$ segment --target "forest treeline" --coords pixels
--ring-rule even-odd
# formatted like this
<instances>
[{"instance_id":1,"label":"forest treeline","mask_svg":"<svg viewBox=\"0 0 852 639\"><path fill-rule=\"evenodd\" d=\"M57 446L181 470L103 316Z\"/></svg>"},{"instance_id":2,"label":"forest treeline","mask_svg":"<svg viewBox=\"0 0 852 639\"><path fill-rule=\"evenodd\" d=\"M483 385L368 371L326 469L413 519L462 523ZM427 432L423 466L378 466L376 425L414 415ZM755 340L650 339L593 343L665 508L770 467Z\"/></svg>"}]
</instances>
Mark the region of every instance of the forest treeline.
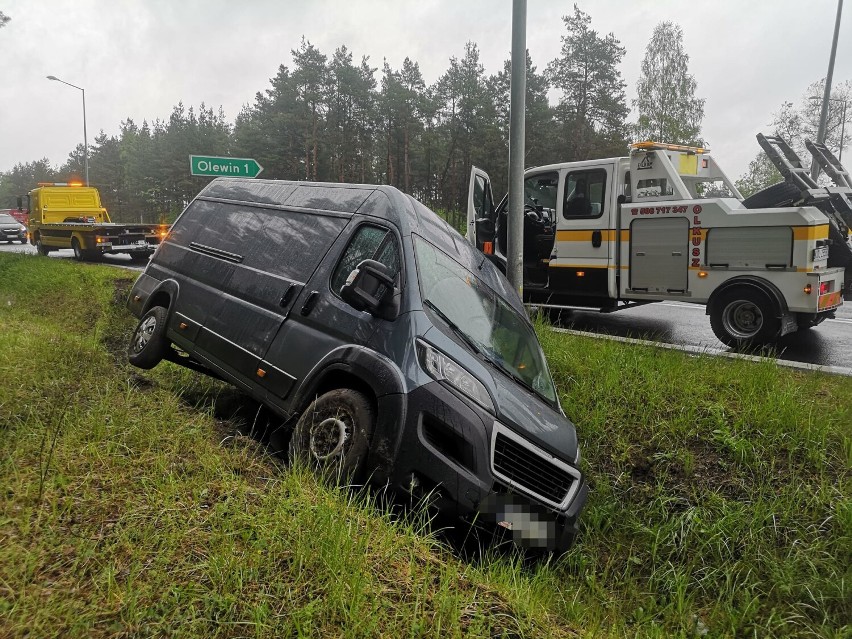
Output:
<instances>
[{"instance_id":1,"label":"forest treeline","mask_svg":"<svg viewBox=\"0 0 852 639\"><path fill-rule=\"evenodd\" d=\"M462 210L471 164L488 169L497 189L506 184L508 154L510 62L491 76L484 71L478 46L470 41L433 84L426 84L417 62L407 57L397 70L384 61L380 69L342 45L329 55L304 38L292 52L292 66L281 65L267 87L230 122L220 107L176 105L167 119L122 121L117 135L98 134L89 148L89 181L100 190L104 204L116 220L173 218L209 179L189 175L189 154L256 158L264 168L262 178L391 184L435 209ZM670 21L658 24L648 43L633 105L638 121L630 124L626 88L619 67L626 52L615 35L594 30L591 17L576 6L565 18L560 55L540 68L527 56L526 127L525 166L624 155L631 139L653 139L683 144L700 143L705 100L697 98L680 27ZM80 143L62 167L53 167L47 159L21 163L0 176L0 209L14 206L15 196L25 193L41 181L63 181L84 175L84 149Z\"/></svg>"}]
</instances>

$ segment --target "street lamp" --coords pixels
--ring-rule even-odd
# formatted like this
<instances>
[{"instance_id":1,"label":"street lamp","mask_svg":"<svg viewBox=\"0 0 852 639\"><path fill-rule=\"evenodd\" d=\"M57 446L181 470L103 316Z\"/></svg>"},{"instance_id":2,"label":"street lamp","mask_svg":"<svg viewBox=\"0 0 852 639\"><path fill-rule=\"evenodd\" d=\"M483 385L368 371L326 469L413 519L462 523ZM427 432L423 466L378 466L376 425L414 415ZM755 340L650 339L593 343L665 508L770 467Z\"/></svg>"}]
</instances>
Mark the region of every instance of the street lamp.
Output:
<instances>
[{"instance_id":1,"label":"street lamp","mask_svg":"<svg viewBox=\"0 0 852 639\"><path fill-rule=\"evenodd\" d=\"M84 136L84 154L85 180L86 186L89 186L88 150L87 139L86 118L85 95L85 90L82 88L62 80L54 76L47 76L47 80L57 81L82 91L83 114Z\"/></svg>"},{"instance_id":2,"label":"street lamp","mask_svg":"<svg viewBox=\"0 0 852 639\"><path fill-rule=\"evenodd\" d=\"M841 135L840 139L838 161L842 161L842 153L844 146L846 111L848 100L840 98L828 98L829 101L838 102L843 104L841 119ZM820 100L820 96L810 96L809 100Z\"/></svg>"},{"instance_id":3,"label":"street lamp","mask_svg":"<svg viewBox=\"0 0 852 639\"><path fill-rule=\"evenodd\" d=\"M828 103L830 99L833 74L838 39L842 10L843 0L838 0L838 4L836 16L834 32L827 74L825 80L823 98L821 109L817 138L816 143L823 144L825 140L825 136L828 112ZM815 157L811 165L811 177L815 182L819 175L820 167Z\"/></svg>"}]
</instances>

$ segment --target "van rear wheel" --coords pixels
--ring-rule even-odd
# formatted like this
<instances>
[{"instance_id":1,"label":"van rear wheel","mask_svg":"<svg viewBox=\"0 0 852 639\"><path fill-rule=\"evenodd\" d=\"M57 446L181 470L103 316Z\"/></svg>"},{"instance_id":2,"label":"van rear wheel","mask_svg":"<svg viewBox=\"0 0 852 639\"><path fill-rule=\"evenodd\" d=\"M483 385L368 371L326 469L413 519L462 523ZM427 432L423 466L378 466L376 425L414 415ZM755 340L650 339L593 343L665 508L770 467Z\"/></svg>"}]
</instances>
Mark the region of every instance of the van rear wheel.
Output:
<instances>
[{"instance_id":1,"label":"van rear wheel","mask_svg":"<svg viewBox=\"0 0 852 639\"><path fill-rule=\"evenodd\" d=\"M142 317L131 339L128 349L128 359L131 364L141 369L150 369L157 365L164 357L170 345L169 341L166 337L166 325L168 313L166 308L159 306L154 306Z\"/></svg>"},{"instance_id":2,"label":"van rear wheel","mask_svg":"<svg viewBox=\"0 0 852 639\"><path fill-rule=\"evenodd\" d=\"M297 422L288 448L291 461L298 460L342 483L347 480L358 482L363 481L366 462L375 422L375 412L368 398L360 392L350 389L336 389L322 395L309 405Z\"/></svg>"}]
</instances>

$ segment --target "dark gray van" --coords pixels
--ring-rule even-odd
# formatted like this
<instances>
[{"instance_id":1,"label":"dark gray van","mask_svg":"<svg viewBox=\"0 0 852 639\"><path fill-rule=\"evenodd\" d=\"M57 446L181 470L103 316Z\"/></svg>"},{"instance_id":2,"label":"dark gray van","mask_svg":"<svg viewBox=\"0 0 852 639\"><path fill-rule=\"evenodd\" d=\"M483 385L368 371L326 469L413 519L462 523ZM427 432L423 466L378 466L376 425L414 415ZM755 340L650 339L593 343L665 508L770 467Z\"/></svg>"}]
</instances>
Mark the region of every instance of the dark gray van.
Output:
<instances>
[{"instance_id":1,"label":"dark gray van","mask_svg":"<svg viewBox=\"0 0 852 639\"><path fill-rule=\"evenodd\" d=\"M580 455L574 425L564 416L542 351L520 298L493 264L431 210L393 187L219 178L211 182L182 213L132 289L127 306L140 321L128 349L130 362L147 369L166 359L213 374L237 386L295 424L289 451L315 464L336 465L350 475L417 496L433 495L442 512L508 528L519 545L562 551L571 544L588 489L578 466Z\"/></svg>"}]
</instances>

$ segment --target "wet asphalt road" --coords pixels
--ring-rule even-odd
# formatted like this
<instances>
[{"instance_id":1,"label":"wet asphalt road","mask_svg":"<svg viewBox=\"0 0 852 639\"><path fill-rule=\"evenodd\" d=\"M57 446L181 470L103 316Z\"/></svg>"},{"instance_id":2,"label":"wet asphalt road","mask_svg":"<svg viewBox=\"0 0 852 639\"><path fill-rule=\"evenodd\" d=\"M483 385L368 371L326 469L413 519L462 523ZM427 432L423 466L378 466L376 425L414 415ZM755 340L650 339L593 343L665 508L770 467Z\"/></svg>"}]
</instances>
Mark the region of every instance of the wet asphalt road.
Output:
<instances>
[{"instance_id":1,"label":"wet asphalt road","mask_svg":"<svg viewBox=\"0 0 852 639\"><path fill-rule=\"evenodd\" d=\"M644 339L659 342L726 350L723 344L715 337L703 306L674 302L662 302L607 314L580 311L572 313L564 327L583 331ZM816 328L787 335L780 341L778 359L822 365L852 368L852 302L848 302L837 311L836 319L826 320Z\"/></svg>"},{"instance_id":2,"label":"wet asphalt road","mask_svg":"<svg viewBox=\"0 0 852 639\"><path fill-rule=\"evenodd\" d=\"M144 264L133 264L130 259L130 256L125 254L119 254L115 255L107 255L98 263L122 267L141 272L145 266ZM35 247L28 244L23 245L17 242L13 244L0 243L0 252L16 252L36 255ZM64 249L56 251L50 253L49 257L52 259L74 259L72 249Z\"/></svg>"},{"instance_id":3,"label":"wet asphalt road","mask_svg":"<svg viewBox=\"0 0 852 639\"><path fill-rule=\"evenodd\" d=\"M724 346L713 334L703 306L672 302L661 302L608 314L580 311L573 312L564 327L595 333L637 338L672 344L720 349ZM814 329L784 336L780 344L779 359L812 364L852 368L852 302L848 302L837 311L836 319L826 321ZM104 256L100 263L142 271L145 265L131 264L129 256L124 255ZM20 244L0 244L0 251L35 253L34 247ZM50 254L50 259L74 259L71 250L61 250Z\"/></svg>"}]
</instances>

